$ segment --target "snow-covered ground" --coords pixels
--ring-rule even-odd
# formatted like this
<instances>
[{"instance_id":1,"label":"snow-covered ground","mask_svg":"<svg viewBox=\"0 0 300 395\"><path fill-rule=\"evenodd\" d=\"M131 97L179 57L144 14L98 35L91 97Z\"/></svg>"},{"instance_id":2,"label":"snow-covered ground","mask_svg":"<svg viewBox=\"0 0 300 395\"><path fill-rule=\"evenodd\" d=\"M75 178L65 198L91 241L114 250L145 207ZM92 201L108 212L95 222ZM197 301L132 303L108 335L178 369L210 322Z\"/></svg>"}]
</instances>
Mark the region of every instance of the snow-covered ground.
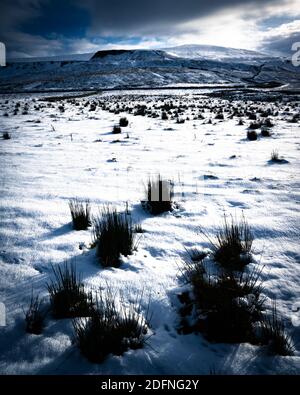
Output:
<instances>
[{"instance_id":1,"label":"snow-covered ground","mask_svg":"<svg viewBox=\"0 0 300 395\"><path fill-rule=\"evenodd\" d=\"M42 96L26 95L2 96L0 100L0 132L10 132L12 139L0 141L1 226L0 231L0 301L6 305L6 327L0 327L0 372L16 374L207 374L211 372L240 374L281 373L295 374L300 372L300 341L299 311L294 311L300 302L299 201L299 123L288 123L293 114L299 113L299 103L253 103L256 109L269 107L279 111L279 115L271 118L275 125L269 138L259 137L257 141L248 141L245 134L250 121L244 117L245 125L238 125L238 117L228 118L233 106L245 106L244 102L229 102L218 99L208 99L198 92L176 91L163 93L152 92L117 95L109 94L76 100L80 105L65 101L65 112L58 111L59 102L38 101ZM293 357L269 356L265 348L246 344L211 344L200 334L181 335L176 332L180 321L178 295L186 287L180 278L180 266L188 248L207 248L208 244L199 233L199 228L214 235L225 213L239 217L243 211L254 232L254 261L248 269L264 266L262 276L267 314L271 307L271 299L276 297L278 310L283 319L289 334L293 336L296 351ZM101 366L89 363L72 343L73 331L71 321L48 318L42 335L29 335L24 330L24 310L28 307L32 290L47 300L46 283L51 276L51 264L60 265L67 260L75 262L87 286L96 289L107 283L123 292L128 303L144 289L144 312L151 295L150 310L154 313L151 325L152 335L144 349L127 351L122 357L110 356ZM68 200L74 197L90 200L93 214L108 203L124 211L127 203L134 222L140 223L145 231L140 237L137 252L124 259L120 268L102 269L92 249L78 247L84 243L88 247L91 240L91 231L76 231L72 229ZM155 217L143 211L140 202L148 176L159 173L174 180L178 208L172 212ZM165 120L121 112L117 114L97 108L93 111L83 104L92 100L106 102L107 106L144 104L152 108L167 100L186 108L182 114L185 123L177 124L174 119ZM129 119L129 127L123 128L121 136L110 132L122 115ZM215 114L196 106L224 108L225 121L214 119ZM269 163L271 152L276 148L288 163L274 164ZM15 102L20 102L21 110L14 116ZM28 102L28 114L22 115L24 104ZM192 119L202 112L205 119Z\"/></svg>"}]
</instances>

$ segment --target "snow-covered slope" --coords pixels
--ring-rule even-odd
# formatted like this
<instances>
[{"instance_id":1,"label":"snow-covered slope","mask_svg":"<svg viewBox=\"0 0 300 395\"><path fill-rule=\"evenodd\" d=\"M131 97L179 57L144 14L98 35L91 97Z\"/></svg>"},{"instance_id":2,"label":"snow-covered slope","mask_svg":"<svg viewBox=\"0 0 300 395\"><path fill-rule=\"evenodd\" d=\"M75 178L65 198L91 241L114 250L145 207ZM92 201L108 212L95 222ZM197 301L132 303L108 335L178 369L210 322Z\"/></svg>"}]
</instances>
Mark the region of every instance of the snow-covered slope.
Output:
<instances>
[{"instance_id":1,"label":"snow-covered slope","mask_svg":"<svg viewBox=\"0 0 300 395\"><path fill-rule=\"evenodd\" d=\"M174 47L164 48L164 51L176 56L193 59L207 59L223 61L228 60L232 61L234 60L239 61L244 60L251 61L255 61L260 60L266 58L271 58L268 55L260 53L260 52L242 49L229 48L225 47L205 45L183 45Z\"/></svg>"},{"instance_id":2,"label":"snow-covered slope","mask_svg":"<svg viewBox=\"0 0 300 395\"><path fill-rule=\"evenodd\" d=\"M99 51L87 61L56 61L24 62L10 63L5 67L0 68L0 91L5 92L28 91L37 90L41 91L56 90L74 90L139 87L159 87L171 85L194 84L200 85L207 84L252 84L256 82L263 83L275 81L279 84L291 84L295 86L300 86L300 70L283 60L276 58L265 58L258 54L247 51L221 48L217 52L213 49L202 53L200 58L200 49L193 51L191 47L184 47L185 53L183 57L160 50L137 50ZM221 62L221 54L224 58Z\"/></svg>"}]
</instances>

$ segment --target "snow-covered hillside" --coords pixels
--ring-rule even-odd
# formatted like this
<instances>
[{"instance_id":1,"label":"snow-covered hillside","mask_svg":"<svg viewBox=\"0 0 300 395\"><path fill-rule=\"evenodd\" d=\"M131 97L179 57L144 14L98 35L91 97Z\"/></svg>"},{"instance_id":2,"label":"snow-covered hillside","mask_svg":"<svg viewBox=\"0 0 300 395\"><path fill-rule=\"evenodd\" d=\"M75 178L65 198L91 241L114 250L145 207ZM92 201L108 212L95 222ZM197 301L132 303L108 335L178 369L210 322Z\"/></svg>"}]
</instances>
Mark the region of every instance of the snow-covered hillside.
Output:
<instances>
[{"instance_id":1,"label":"snow-covered hillside","mask_svg":"<svg viewBox=\"0 0 300 395\"><path fill-rule=\"evenodd\" d=\"M61 90L98 90L110 88L155 87L188 85L219 84L231 84L254 85L258 83L275 83L279 85L289 84L291 88L300 86L300 72L299 68L294 67L286 60L267 58L261 55L247 51L217 48L179 47L176 54L173 50L169 52L158 50L140 50L98 51L90 60L80 61L73 60L57 61L23 62L10 63L0 69L0 92L9 92Z\"/></svg>"},{"instance_id":2,"label":"snow-covered hillside","mask_svg":"<svg viewBox=\"0 0 300 395\"><path fill-rule=\"evenodd\" d=\"M242 61L257 62L271 57L267 55L256 51L240 49L230 48L217 46L203 45L182 45L174 47L164 48L164 51L176 56L193 59L206 59L224 61L231 61L229 62L238 61L238 62Z\"/></svg>"}]
</instances>

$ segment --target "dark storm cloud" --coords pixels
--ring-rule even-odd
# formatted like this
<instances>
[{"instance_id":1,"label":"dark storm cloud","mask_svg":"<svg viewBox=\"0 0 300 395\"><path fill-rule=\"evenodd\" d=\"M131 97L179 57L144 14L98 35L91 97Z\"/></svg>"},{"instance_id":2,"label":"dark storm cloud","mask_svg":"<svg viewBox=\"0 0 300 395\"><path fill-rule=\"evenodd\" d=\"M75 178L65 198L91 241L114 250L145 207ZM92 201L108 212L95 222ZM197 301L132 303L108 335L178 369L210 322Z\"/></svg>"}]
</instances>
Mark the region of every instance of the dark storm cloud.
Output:
<instances>
[{"instance_id":1,"label":"dark storm cloud","mask_svg":"<svg viewBox=\"0 0 300 395\"><path fill-rule=\"evenodd\" d=\"M170 40L175 39L180 43L180 37L186 33L197 38L202 31L201 21L188 26L183 26L183 22L189 22L208 16L216 17L216 23L218 23L217 15L228 9L238 9L247 31L247 16L240 10L255 13L249 19L262 19L259 11L268 6L282 4L293 0L145 0L0 0L0 40L6 44L9 56L41 56L73 51L89 52L107 45L132 45L150 41L165 44ZM290 42L288 37L279 37L275 40L265 40L263 44L269 50L288 49ZM275 20L265 20L260 29L264 30L288 21L281 15Z\"/></svg>"},{"instance_id":2,"label":"dark storm cloud","mask_svg":"<svg viewBox=\"0 0 300 395\"><path fill-rule=\"evenodd\" d=\"M280 35L272 37L272 39L268 39L263 42L261 46L261 48L264 52L268 52L272 54L279 55L291 56L294 52L292 49L292 45L297 42L300 43L300 32L295 32L288 35Z\"/></svg>"},{"instance_id":3,"label":"dark storm cloud","mask_svg":"<svg viewBox=\"0 0 300 395\"><path fill-rule=\"evenodd\" d=\"M91 33L111 34L115 33L122 34L134 34L145 31L148 32L152 29L152 34L165 33L175 25L184 22L199 18L224 9L224 8L238 6L244 6L248 5L256 8L267 3L278 3L280 0L187 0L181 1L175 0L129 0L125 1L115 0L86 0L82 6L90 10L92 19Z\"/></svg>"},{"instance_id":4,"label":"dark storm cloud","mask_svg":"<svg viewBox=\"0 0 300 395\"><path fill-rule=\"evenodd\" d=\"M0 34L8 33L14 29L18 28L22 22L39 16L41 12L41 7L49 0L16 0L12 1L8 0L1 0L0 7Z\"/></svg>"},{"instance_id":5,"label":"dark storm cloud","mask_svg":"<svg viewBox=\"0 0 300 395\"><path fill-rule=\"evenodd\" d=\"M258 27L262 29L263 30L277 27L280 25L291 22L295 19L295 16L287 15L275 15L277 16L273 16L264 18L258 22ZM300 9L299 12L300 14Z\"/></svg>"},{"instance_id":6,"label":"dark storm cloud","mask_svg":"<svg viewBox=\"0 0 300 395\"><path fill-rule=\"evenodd\" d=\"M80 7L88 11L92 20L91 32L103 33L108 32L113 33L120 32L134 35L137 30L149 29L152 25L162 30L175 24L198 18L223 9L227 7L251 5L256 8L261 4L272 3L277 3L281 0L184 0L182 1L174 0L69 0L65 1L45 0L1 0L0 7L0 34L16 28L20 29L22 24L27 21L31 21L32 25L37 24L37 17L52 17L55 21L55 17L48 12L50 3L55 7L58 20L63 15L65 22L65 29L72 23L72 18L74 9ZM64 5L68 2L68 8ZM52 31L47 33L57 33ZM153 34L157 33L152 31Z\"/></svg>"}]
</instances>

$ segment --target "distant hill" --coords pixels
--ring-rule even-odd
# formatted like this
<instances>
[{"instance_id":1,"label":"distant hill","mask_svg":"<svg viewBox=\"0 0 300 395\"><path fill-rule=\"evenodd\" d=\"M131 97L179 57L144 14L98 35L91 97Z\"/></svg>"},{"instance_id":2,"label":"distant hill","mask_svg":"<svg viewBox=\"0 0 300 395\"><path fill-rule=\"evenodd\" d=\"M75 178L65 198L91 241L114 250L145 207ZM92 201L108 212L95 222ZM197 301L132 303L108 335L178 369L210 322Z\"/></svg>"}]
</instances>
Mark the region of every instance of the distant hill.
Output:
<instances>
[{"instance_id":1,"label":"distant hill","mask_svg":"<svg viewBox=\"0 0 300 395\"><path fill-rule=\"evenodd\" d=\"M11 63L37 62L54 61L85 61L90 59L94 54L95 53L82 53L80 54L63 54L54 56L40 57L35 57L15 58L8 58L8 61Z\"/></svg>"},{"instance_id":2,"label":"distant hill","mask_svg":"<svg viewBox=\"0 0 300 395\"><path fill-rule=\"evenodd\" d=\"M41 58L24 59L23 61L8 61L6 67L0 68L0 91L4 92L23 91L76 90L96 90L117 88L124 89L129 88L198 85L227 85L238 84L258 86L265 83L271 86L284 85L294 87L300 87L300 69L295 67L285 59L269 57L258 52L238 49L201 45L186 45L162 50L131 49L107 50L102 50L92 54L71 55Z\"/></svg>"},{"instance_id":3,"label":"distant hill","mask_svg":"<svg viewBox=\"0 0 300 395\"><path fill-rule=\"evenodd\" d=\"M164 48L163 50L175 56L193 59L207 59L223 61L228 60L244 61L246 60L251 61L260 59L265 58L270 58L270 56L256 51L241 49L230 48L218 46L202 45L192 45L183 45L174 47Z\"/></svg>"}]
</instances>

